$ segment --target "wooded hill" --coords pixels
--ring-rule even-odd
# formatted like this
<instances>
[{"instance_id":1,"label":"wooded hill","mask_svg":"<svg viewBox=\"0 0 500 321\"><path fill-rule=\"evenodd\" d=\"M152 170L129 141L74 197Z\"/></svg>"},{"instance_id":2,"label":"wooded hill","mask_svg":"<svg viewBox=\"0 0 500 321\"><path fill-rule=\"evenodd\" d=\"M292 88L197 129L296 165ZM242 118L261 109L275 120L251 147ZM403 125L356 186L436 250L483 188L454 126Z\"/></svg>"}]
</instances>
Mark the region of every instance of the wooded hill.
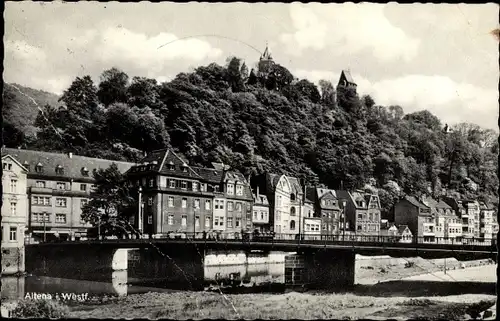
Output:
<instances>
[{"instance_id":1,"label":"wooded hill","mask_svg":"<svg viewBox=\"0 0 500 321\"><path fill-rule=\"evenodd\" d=\"M306 180L307 184L322 184L331 188L365 188L378 191L385 209L390 208L395 200L405 193L415 195L425 193L436 197L445 193L467 198L476 198L497 205L498 135L493 131L468 123L453 126L449 132L438 118L426 110L405 115L401 106L380 106L369 96L359 97L355 91L339 88L335 91L331 81L321 81L319 87L304 79L298 80L284 67L276 64L266 77L249 70L240 59L232 57L224 67L214 63L196 68L192 73L180 73L172 81L159 84L153 79L129 76L115 68L103 72L98 85L88 76L77 78L63 94L58 103L29 93L44 109L32 123L16 110L29 110L32 115L36 110L20 93L6 85L4 93L4 137L6 146L61 152L71 152L82 155L120 160L138 161L144 153L156 149L171 147L180 153L193 165L207 166L212 162L224 162L248 175L268 171L292 175ZM31 125L37 130L28 130Z\"/></svg>"}]
</instances>

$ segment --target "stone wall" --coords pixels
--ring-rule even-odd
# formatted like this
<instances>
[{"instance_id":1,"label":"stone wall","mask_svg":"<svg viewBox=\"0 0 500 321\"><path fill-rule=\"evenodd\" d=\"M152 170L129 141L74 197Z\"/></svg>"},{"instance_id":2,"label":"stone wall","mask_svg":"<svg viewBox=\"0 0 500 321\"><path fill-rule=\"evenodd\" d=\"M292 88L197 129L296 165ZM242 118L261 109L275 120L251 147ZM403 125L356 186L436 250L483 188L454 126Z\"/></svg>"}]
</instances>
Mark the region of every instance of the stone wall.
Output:
<instances>
[{"instance_id":1,"label":"stone wall","mask_svg":"<svg viewBox=\"0 0 500 321\"><path fill-rule=\"evenodd\" d=\"M2 248L2 253L1 257L2 265L2 275L11 275L25 272L25 247L9 247L7 248Z\"/></svg>"}]
</instances>

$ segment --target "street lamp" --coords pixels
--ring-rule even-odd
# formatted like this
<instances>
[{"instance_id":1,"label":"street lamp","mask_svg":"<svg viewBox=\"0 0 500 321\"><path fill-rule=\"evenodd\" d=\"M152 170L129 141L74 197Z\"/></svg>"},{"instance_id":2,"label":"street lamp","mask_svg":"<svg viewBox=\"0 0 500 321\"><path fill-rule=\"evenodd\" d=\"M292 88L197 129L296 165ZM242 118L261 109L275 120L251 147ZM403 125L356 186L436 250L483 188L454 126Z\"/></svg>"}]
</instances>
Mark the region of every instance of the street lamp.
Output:
<instances>
[{"instance_id":1,"label":"street lamp","mask_svg":"<svg viewBox=\"0 0 500 321\"><path fill-rule=\"evenodd\" d=\"M139 236L142 234L142 224L143 226L142 219L142 206L143 208L142 199L142 188L143 187L139 186L138 193L139 206L138 207L138 230L140 235Z\"/></svg>"},{"instance_id":2,"label":"street lamp","mask_svg":"<svg viewBox=\"0 0 500 321\"><path fill-rule=\"evenodd\" d=\"M48 213L47 212L43 212L43 221L44 231L43 238L45 244L46 241L46 222L48 217Z\"/></svg>"}]
</instances>

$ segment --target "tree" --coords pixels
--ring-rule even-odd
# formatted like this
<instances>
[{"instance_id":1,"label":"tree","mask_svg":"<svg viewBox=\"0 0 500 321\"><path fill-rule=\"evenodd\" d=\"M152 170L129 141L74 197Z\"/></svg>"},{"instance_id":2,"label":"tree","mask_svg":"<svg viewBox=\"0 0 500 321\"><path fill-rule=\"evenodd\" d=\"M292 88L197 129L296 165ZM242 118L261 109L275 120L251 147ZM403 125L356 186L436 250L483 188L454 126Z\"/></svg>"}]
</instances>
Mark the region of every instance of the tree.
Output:
<instances>
[{"instance_id":1,"label":"tree","mask_svg":"<svg viewBox=\"0 0 500 321\"><path fill-rule=\"evenodd\" d=\"M84 76L83 78L77 77L72 83L68 89L64 91L59 101L64 102L67 109L72 111L86 119L91 119L98 106L99 101L97 95L97 90L90 76Z\"/></svg>"},{"instance_id":2,"label":"tree","mask_svg":"<svg viewBox=\"0 0 500 321\"><path fill-rule=\"evenodd\" d=\"M236 57L232 57L231 59L230 57L227 67L227 81L231 87L232 91L235 92L239 92L244 90L244 78L241 73L241 59Z\"/></svg>"},{"instance_id":3,"label":"tree","mask_svg":"<svg viewBox=\"0 0 500 321\"><path fill-rule=\"evenodd\" d=\"M132 81L127 90L128 105L133 107L135 106L141 108L149 107L155 110L161 110L165 105L161 102L160 97L158 90L157 80L143 77L134 77Z\"/></svg>"},{"instance_id":4,"label":"tree","mask_svg":"<svg viewBox=\"0 0 500 321\"><path fill-rule=\"evenodd\" d=\"M99 169L94 172L94 176L96 187L90 194L90 201L83 207L81 217L83 221L91 224L95 229L99 227L101 235L113 235L120 236L129 233L135 232L133 228L129 223L130 218L135 215L138 203L134 195L138 195L134 189L130 187L125 177L119 170L115 163L106 169Z\"/></svg>"},{"instance_id":5,"label":"tree","mask_svg":"<svg viewBox=\"0 0 500 321\"><path fill-rule=\"evenodd\" d=\"M127 102L127 92L128 82L129 78L127 74L114 67L110 69L103 72L100 77L99 89L97 93L100 102L103 103L106 107L113 103L118 102Z\"/></svg>"},{"instance_id":6,"label":"tree","mask_svg":"<svg viewBox=\"0 0 500 321\"><path fill-rule=\"evenodd\" d=\"M320 79L319 84L321 95L321 100L322 104L323 104L330 107L334 107L335 105L335 91L331 81L325 80L321 80Z\"/></svg>"}]
</instances>

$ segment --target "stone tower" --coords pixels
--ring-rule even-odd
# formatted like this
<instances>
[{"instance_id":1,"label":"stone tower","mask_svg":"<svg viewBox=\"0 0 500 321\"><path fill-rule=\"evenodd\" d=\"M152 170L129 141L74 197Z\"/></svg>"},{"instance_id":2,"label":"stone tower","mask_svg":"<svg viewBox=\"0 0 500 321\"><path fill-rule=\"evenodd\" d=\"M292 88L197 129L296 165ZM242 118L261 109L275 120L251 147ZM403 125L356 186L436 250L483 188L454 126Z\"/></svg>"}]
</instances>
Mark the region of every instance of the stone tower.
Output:
<instances>
[{"instance_id":1,"label":"stone tower","mask_svg":"<svg viewBox=\"0 0 500 321\"><path fill-rule=\"evenodd\" d=\"M272 70L273 67L275 63L271 55L268 44L266 42L266 47L258 62L258 76L261 78L267 78L267 77Z\"/></svg>"}]
</instances>

